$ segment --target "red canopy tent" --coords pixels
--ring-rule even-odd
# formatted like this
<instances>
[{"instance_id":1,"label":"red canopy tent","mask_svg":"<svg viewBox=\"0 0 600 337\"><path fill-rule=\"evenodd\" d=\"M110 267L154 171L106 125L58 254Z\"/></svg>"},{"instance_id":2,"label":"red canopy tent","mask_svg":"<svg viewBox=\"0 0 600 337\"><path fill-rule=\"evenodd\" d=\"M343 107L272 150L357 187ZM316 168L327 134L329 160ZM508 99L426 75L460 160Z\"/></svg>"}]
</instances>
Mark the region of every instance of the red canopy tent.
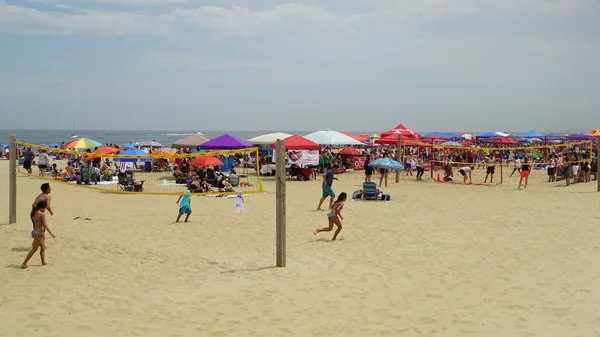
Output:
<instances>
[{"instance_id":1,"label":"red canopy tent","mask_svg":"<svg viewBox=\"0 0 600 337\"><path fill-rule=\"evenodd\" d=\"M366 135L355 135L348 132L340 132L360 142L365 143L369 143L370 141L370 136L365 134Z\"/></svg>"},{"instance_id":2,"label":"red canopy tent","mask_svg":"<svg viewBox=\"0 0 600 337\"><path fill-rule=\"evenodd\" d=\"M417 139L420 135L415 133L409 129L404 126L403 124L399 124L399 125L392 129L386 132L381 134L381 138L383 138L387 137L391 135L395 135L397 137L398 134L402 135L403 138L413 139Z\"/></svg>"},{"instance_id":3,"label":"red canopy tent","mask_svg":"<svg viewBox=\"0 0 600 337\"><path fill-rule=\"evenodd\" d=\"M445 139L441 138L433 136L431 137L420 139L420 141L430 143L442 143L448 141Z\"/></svg>"},{"instance_id":4,"label":"red canopy tent","mask_svg":"<svg viewBox=\"0 0 600 337\"><path fill-rule=\"evenodd\" d=\"M293 135L284 139L285 146L286 150L321 150L321 145L311 141L298 135ZM271 149L276 147L276 143L270 145Z\"/></svg>"},{"instance_id":5,"label":"red canopy tent","mask_svg":"<svg viewBox=\"0 0 600 337\"><path fill-rule=\"evenodd\" d=\"M503 137L494 141L494 144L507 145L520 145L520 143L508 137Z\"/></svg>"}]
</instances>

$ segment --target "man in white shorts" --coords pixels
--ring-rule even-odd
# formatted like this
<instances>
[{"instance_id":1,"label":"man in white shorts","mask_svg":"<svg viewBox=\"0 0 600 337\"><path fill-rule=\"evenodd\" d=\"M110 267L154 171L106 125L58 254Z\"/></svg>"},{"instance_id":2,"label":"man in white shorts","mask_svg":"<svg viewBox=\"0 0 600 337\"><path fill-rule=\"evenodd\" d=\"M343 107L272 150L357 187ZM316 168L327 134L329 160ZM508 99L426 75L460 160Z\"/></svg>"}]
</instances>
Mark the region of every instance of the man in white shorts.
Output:
<instances>
[{"instance_id":1,"label":"man in white shorts","mask_svg":"<svg viewBox=\"0 0 600 337\"><path fill-rule=\"evenodd\" d=\"M467 175L468 177L470 185L472 182L472 169L473 171L475 167L473 165L471 166L465 166L459 169L459 173L463 176L463 181L466 185L467 179Z\"/></svg>"}]
</instances>

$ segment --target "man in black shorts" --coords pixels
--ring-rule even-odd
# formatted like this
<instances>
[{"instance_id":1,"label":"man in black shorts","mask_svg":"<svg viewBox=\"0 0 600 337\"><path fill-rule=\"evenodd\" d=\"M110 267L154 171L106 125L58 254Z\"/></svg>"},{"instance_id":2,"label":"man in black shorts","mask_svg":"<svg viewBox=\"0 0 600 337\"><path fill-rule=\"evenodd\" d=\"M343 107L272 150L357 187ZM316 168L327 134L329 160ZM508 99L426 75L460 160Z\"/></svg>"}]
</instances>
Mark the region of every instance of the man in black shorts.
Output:
<instances>
[{"instance_id":1,"label":"man in black shorts","mask_svg":"<svg viewBox=\"0 0 600 337\"><path fill-rule=\"evenodd\" d=\"M34 158L34 155L30 148L26 148L24 152L24 157L23 168L29 173L27 174L32 174L32 168L31 170L32 164L32 162Z\"/></svg>"}]
</instances>

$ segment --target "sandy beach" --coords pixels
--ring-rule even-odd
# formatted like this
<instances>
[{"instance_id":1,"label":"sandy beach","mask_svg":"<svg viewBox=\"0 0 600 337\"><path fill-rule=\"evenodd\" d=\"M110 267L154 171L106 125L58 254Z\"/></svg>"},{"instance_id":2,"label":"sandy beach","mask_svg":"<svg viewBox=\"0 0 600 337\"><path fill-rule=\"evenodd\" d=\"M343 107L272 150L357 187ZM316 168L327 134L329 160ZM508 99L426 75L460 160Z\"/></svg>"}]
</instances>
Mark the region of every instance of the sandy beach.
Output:
<instances>
[{"instance_id":1,"label":"sandy beach","mask_svg":"<svg viewBox=\"0 0 600 337\"><path fill-rule=\"evenodd\" d=\"M31 261L29 270L18 269L31 245L29 210L43 180L20 176L18 180L18 224L8 225L8 161L0 161L0 215L0 336L169 336L512 336L600 336L600 236L599 193L595 193L595 182L567 187L562 184L547 184L544 171L533 171L529 188L517 192L518 177L505 178L504 184L490 187L441 184L428 179L418 183L405 177L396 185L392 174L387 192L393 197L389 202L346 201L341 242L330 242L331 232L313 236L313 230L326 224L326 211L315 211L321 192L319 181L287 181L287 268L275 268L275 179L264 177L265 193L248 197L243 215L234 215L234 199L194 197L191 223L175 223L177 197L138 195L117 195L56 183L52 184L54 217L47 216L57 239L48 238L47 266L41 268L38 253ZM363 172L340 175L333 188L336 192L360 190ZM476 171L474 180L482 181L483 170Z\"/></svg>"}]
</instances>

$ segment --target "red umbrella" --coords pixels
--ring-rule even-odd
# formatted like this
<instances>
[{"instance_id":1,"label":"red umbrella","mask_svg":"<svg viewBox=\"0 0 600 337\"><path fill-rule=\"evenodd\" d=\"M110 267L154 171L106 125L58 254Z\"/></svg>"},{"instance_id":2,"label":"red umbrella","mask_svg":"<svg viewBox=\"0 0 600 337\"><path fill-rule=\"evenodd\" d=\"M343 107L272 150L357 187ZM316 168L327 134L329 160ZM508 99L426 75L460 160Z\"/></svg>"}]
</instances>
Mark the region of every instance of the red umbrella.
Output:
<instances>
[{"instance_id":1,"label":"red umbrella","mask_svg":"<svg viewBox=\"0 0 600 337\"><path fill-rule=\"evenodd\" d=\"M347 147L343 149L337 154L346 155L355 156L359 156L362 154L357 150L356 149L349 147Z\"/></svg>"},{"instance_id":2,"label":"red umbrella","mask_svg":"<svg viewBox=\"0 0 600 337\"><path fill-rule=\"evenodd\" d=\"M223 165L223 162L218 159L218 158L211 156L200 156L191 160L190 163L191 165L200 166L219 166Z\"/></svg>"},{"instance_id":3,"label":"red umbrella","mask_svg":"<svg viewBox=\"0 0 600 337\"><path fill-rule=\"evenodd\" d=\"M100 147L93 151L93 153L102 154L118 154L120 151L120 149L109 147Z\"/></svg>"}]
</instances>

